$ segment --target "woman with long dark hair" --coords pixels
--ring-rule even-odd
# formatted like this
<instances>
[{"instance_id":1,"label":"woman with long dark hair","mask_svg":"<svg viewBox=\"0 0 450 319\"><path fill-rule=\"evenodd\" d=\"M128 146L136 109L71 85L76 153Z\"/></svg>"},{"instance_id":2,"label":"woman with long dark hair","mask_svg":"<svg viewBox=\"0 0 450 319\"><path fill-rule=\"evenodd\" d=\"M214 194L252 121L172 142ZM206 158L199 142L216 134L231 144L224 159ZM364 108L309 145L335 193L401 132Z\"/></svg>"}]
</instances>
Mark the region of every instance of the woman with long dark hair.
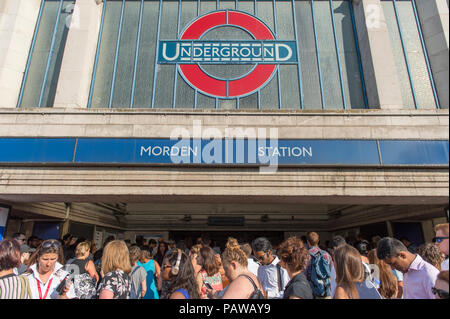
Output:
<instances>
[{"instance_id":1,"label":"woman with long dark hair","mask_svg":"<svg viewBox=\"0 0 450 319\"><path fill-rule=\"evenodd\" d=\"M170 281L167 291L163 296L164 299L200 299L199 291L195 280L193 267L189 257L185 253L178 249L175 249L169 253L164 260L161 272L164 280Z\"/></svg>"},{"instance_id":2,"label":"woman with long dark hair","mask_svg":"<svg viewBox=\"0 0 450 319\"><path fill-rule=\"evenodd\" d=\"M381 299L381 297L374 285L368 280L365 281L364 268L360 254L356 248L346 244L339 247L334 251L333 259L336 271L336 279L337 287L335 292L334 299Z\"/></svg>"},{"instance_id":3,"label":"woman with long dark hair","mask_svg":"<svg viewBox=\"0 0 450 319\"><path fill-rule=\"evenodd\" d=\"M200 295L202 299L208 299L207 293L207 289L214 289L215 291L219 291L223 290L222 278L220 272L220 266L213 250L213 249L208 246L204 246L206 247L201 248L197 256L196 261L198 265L201 265L201 269L197 275L196 280ZM212 288L209 288L205 285L208 285Z\"/></svg>"},{"instance_id":4,"label":"woman with long dark hair","mask_svg":"<svg viewBox=\"0 0 450 319\"><path fill-rule=\"evenodd\" d=\"M168 246L166 242L164 241L160 241L158 246L157 251L154 257L154 260L159 264L157 265L162 265L165 255L166 254L168 250Z\"/></svg>"}]
</instances>

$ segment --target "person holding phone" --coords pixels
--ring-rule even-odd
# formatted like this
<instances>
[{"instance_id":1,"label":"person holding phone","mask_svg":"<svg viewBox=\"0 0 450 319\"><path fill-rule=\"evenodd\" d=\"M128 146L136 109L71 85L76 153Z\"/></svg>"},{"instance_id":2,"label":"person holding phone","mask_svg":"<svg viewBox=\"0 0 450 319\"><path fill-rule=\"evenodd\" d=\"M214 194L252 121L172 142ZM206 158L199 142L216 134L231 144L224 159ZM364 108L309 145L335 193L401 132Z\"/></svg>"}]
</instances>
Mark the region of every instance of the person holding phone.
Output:
<instances>
[{"instance_id":1,"label":"person holding phone","mask_svg":"<svg viewBox=\"0 0 450 319\"><path fill-rule=\"evenodd\" d=\"M63 269L64 259L62 246L58 240L44 240L31 257L29 261L29 266L30 272L26 273L30 287L32 299L72 299L76 297L74 289L68 272Z\"/></svg>"},{"instance_id":2,"label":"person holding phone","mask_svg":"<svg viewBox=\"0 0 450 319\"><path fill-rule=\"evenodd\" d=\"M213 249L208 246L204 246L206 247L201 248L196 258L196 263L202 267L198 273L196 279L197 285L199 289L199 293L202 299L209 299L207 294L208 290L222 291L223 289L222 277L220 273L220 266L213 250Z\"/></svg>"}]
</instances>

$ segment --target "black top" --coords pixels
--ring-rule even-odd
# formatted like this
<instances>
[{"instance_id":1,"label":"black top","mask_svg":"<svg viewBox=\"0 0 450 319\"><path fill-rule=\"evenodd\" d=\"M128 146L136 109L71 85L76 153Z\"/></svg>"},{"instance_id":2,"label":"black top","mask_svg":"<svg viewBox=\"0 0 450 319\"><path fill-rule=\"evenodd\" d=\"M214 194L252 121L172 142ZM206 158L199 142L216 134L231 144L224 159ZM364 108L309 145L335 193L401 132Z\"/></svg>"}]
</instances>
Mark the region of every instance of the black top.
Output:
<instances>
[{"instance_id":1,"label":"black top","mask_svg":"<svg viewBox=\"0 0 450 319\"><path fill-rule=\"evenodd\" d=\"M312 289L309 282L306 277L306 276L303 272L293 277L286 286L284 293L284 299L289 299L290 296L295 296L302 299L314 299Z\"/></svg>"},{"instance_id":2,"label":"black top","mask_svg":"<svg viewBox=\"0 0 450 319\"><path fill-rule=\"evenodd\" d=\"M66 267L69 265L74 265L78 266L79 272L75 273L77 274L83 274L88 272L85 269L86 265L89 260L87 259L73 259L68 262L66 266Z\"/></svg>"}]
</instances>

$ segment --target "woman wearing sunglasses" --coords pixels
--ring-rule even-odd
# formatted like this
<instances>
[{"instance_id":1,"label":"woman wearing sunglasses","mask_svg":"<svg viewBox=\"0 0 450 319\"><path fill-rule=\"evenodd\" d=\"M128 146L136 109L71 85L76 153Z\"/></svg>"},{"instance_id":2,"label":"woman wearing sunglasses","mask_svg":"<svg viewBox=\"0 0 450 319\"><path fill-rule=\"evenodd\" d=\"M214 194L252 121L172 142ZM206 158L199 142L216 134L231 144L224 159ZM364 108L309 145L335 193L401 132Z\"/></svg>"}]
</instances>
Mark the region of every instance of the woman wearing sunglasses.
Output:
<instances>
[{"instance_id":1,"label":"woman wearing sunglasses","mask_svg":"<svg viewBox=\"0 0 450 319\"><path fill-rule=\"evenodd\" d=\"M55 240L44 240L31 257L28 264L30 273L28 275L28 279L32 295L32 299L70 299L75 298L75 293L69 277L69 273L63 269L64 260L62 247L59 241Z\"/></svg>"}]
</instances>

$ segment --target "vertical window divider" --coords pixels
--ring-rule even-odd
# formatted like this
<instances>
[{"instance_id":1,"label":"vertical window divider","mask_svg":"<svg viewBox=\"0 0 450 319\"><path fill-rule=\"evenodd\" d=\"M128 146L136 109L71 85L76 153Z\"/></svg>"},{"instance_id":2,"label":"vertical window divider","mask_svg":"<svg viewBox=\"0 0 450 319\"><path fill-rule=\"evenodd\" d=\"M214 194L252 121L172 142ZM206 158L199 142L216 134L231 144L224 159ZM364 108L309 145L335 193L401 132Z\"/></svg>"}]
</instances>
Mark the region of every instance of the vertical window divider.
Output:
<instances>
[{"instance_id":1,"label":"vertical window divider","mask_svg":"<svg viewBox=\"0 0 450 319\"><path fill-rule=\"evenodd\" d=\"M174 84L173 101L172 108L176 108L176 104L177 88L177 83L178 67L178 63L175 64L174 73ZM181 0L179 0L178 6L178 10L177 29L177 38L179 41L180 37L180 27L181 13L182 5Z\"/></svg>"},{"instance_id":2,"label":"vertical window divider","mask_svg":"<svg viewBox=\"0 0 450 319\"><path fill-rule=\"evenodd\" d=\"M216 96L215 101L215 109L218 109L219 107L219 100ZM219 4L220 0L216 0L216 10L219 10L220 4L220 2ZM227 14L227 22L228 20L228 12ZM228 89L228 84L227 87Z\"/></svg>"},{"instance_id":3,"label":"vertical window divider","mask_svg":"<svg viewBox=\"0 0 450 319\"><path fill-rule=\"evenodd\" d=\"M440 109L440 105L436 90L433 76L429 60L428 54L422 32L419 18L415 3L415 0L411 0L415 17L416 23L418 30L422 48L424 55L430 80L436 105L437 108Z\"/></svg>"},{"instance_id":4,"label":"vertical window divider","mask_svg":"<svg viewBox=\"0 0 450 319\"><path fill-rule=\"evenodd\" d=\"M277 65L277 78L278 92L279 108L281 111L282 107L282 101L281 86L280 69L280 65ZM276 0L273 0L273 10L274 22L274 26L275 38L278 39L277 19L277 13L276 4Z\"/></svg>"},{"instance_id":5,"label":"vertical window divider","mask_svg":"<svg viewBox=\"0 0 450 319\"><path fill-rule=\"evenodd\" d=\"M104 0L103 2L102 15L100 24L99 37L98 35L97 49L96 53L91 82L90 93L89 95L87 108L91 108L92 104L93 92L95 83L98 64L99 56L101 45L102 37L103 33L103 29L105 17L107 2L107 0Z\"/></svg>"},{"instance_id":6,"label":"vertical window divider","mask_svg":"<svg viewBox=\"0 0 450 319\"><path fill-rule=\"evenodd\" d=\"M140 40L141 31L143 15L144 5L144 0L141 0L141 1L138 26L137 38L136 47L135 59L133 75L132 89L131 93L130 108L133 108L134 104L135 85L136 85L137 70L139 54Z\"/></svg>"},{"instance_id":7,"label":"vertical window divider","mask_svg":"<svg viewBox=\"0 0 450 319\"><path fill-rule=\"evenodd\" d=\"M47 63L44 77L42 85L41 90L38 107L40 108L42 106L42 102L46 86L47 78L48 80L48 75L52 58L56 39L56 36L58 28L61 15L62 7L64 0L60 0L59 9L58 7L57 17L52 37L49 54L47 59Z\"/></svg>"},{"instance_id":8,"label":"vertical window divider","mask_svg":"<svg viewBox=\"0 0 450 319\"><path fill-rule=\"evenodd\" d=\"M358 61L359 68L361 81L363 92L363 96L365 105L365 109L369 109L367 94L364 77L361 57L359 45L358 36L356 28L356 24L354 14L352 1L348 1L352 23L353 32L355 41L355 44Z\"/></svg>"},{"instance_id":9,"label":"vertical window divider","mask_svg":"<svg viewBox=\"0 0 450 319\"><path fill-rule=\"evenodd\" d=\"M260 88L257 92L257 109L260 110L261 110L261 90ZM257 6L257 0L254 0L254 14L257 18L258 13ZM262 52L261 50L261 55L263 55Z\"/></svg>"},{"instance_id":10,"label":"vertical window divider","mask_svg":"<svg viewBox=\"0 0 450 319\"><path fill-rule=\"evenodd\" d=\"M294 28L295 38L297 50L297 57L298 63L297 61L298 75L299 86L300 104L300 109L303 110L304 108L303 94L302 81L301 77L302 77L301 69L300 54L298 36L297 18L296 14L295 5L295 0L292 0L292 8L294 23Z\"/></svg>"},{"instance_id":11,"label":"vertical window divider","mask_svg":"<svg viewBox=\"0 0 450 319\"><path fill-rule=\"evenodd\" d=\"M26 66L25 71L22 82L22 86L20 92L18 100L17 107L20 108L22 102L25 86L29 71L34 49L36 42L38 32L40 25L43 12L44 8L45 0L41 0L41 3L39 12L32 41L30 50L29 52Z\"/></svg>"},{"instance_id":12,"label":"vertical window divider","mask_svg":"<svg viewBox=\"0 0 450 319\"><path fill-rule=\"evenodd\" d=\"M114 96L114 90L117 73L117 66L119 53L121 37L122 30L123 24L123 20L125 4L125 0L122 0L121 14L120 16L119 29L116 46L115 58L113 71L113 75L110 95L109 108L112 108L112 104Z\"/></svg>"},{"instance_id":13,"label":"vertical window divider","mask_svg":"<svg viewBox=\"0 0 450 319\"><path fill-rule=\"evenodd\" d=\"M418 106L413 81L412 79L410 67L408 58L405 45L401 26L399 18L397 9L396 0L393 0L394 11L395 13L400 38L403 51L409 79L410 85L412 92L415 107L417 110Z\"/></svg>"},{"instance_id":14,"label":"vertical window divider","mask_svg":"<svg viewBox=\"0 0 450 319\"><path fill-rule=\"evenodd\" d=\"M321 95L322 109L325 109L324 93L323 88L322 75L321 70L320 57L318 45L317 36L314 6L314 0L311 0L311 6L312 14L313 26L315 42L316 54L318 68L319 82Z\"/></svg>"},{"instance_id":15,"label":"vertical window divider","mask_svg":"<svg viewBox=\"0 0 450 319\"><path fill-rule=\"evenodd\" d=\"M198 105L198 91L199 90L195 89L194 98L194 109L197 109ZM200 15L201 9L200 11L201 7L201 0L197 0L197 17L201 16Z\"/></svg>"},{"instance_id":16,"label":"vertical window divider","mask_svg":"<svg viewBox=\"0 0 450 319\"><path fill-rule=\"evenodd\" d=\"M156 106L154 105L155 99L156 82L157 78L157 71L158 63L157 65L159 53L158 47L160 36L161 19L162 9L162 0L159 0L159 10L158 19L157 32L156 51L155 55L154 72L154 78L153 83L152 96L151 107L153 108Z\"/></svg>"},{"instance_id":17,"label":"vertical window divider","mask_svg":"<svg viewBox=\"0 0 450 319\"><path fill-rule=\"evenodd\" d=\"M339 72L339 74L341 89L342 98L344 110L348 109L347 108L343 79L342 72L340 56L339 49L338 41L337 37L335 21L333 4L333 0L329 0L330 8L330 12L332 20L333 33L334 37L337 60Z\"/></svg>"}]
</instances>

